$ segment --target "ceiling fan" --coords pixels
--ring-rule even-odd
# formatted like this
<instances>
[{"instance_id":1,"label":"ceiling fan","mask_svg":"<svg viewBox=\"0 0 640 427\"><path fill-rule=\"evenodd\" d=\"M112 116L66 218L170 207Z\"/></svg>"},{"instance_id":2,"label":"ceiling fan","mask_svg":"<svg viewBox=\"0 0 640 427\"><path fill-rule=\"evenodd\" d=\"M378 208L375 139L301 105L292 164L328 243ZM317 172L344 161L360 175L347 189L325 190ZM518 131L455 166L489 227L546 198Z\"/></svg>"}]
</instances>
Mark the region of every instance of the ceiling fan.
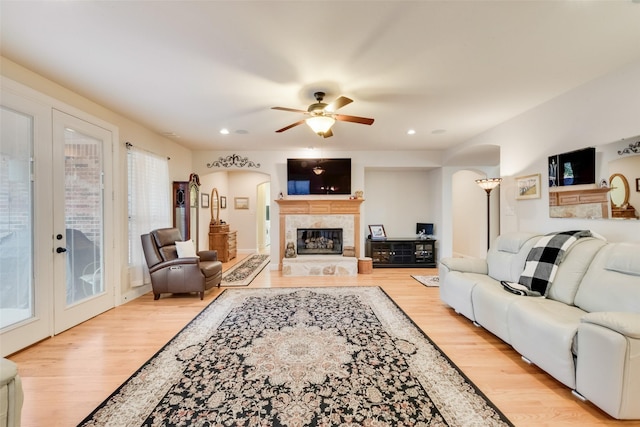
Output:
<instances>
[{"instance_id":1,"label":"ceiling fan","mask_svg":"<svg viewBox=\"0 0 640 427\"><path fill-rule=\"evenodd\" d=\"M340 114L336 114L335 111L354 101L352 99L342 96L339 97L329 104L322 102L325 96L325 92L315 92L314 96L317 102L309 106L307 111L283 107L272 107L272 109L300 113L310 116L276 131L278 133L283 132L294 127L306 122L315 133L325 138L333 136L331 128L336 121L343 121L371 125L375 119Z\"/></svg>"}]
</instances>

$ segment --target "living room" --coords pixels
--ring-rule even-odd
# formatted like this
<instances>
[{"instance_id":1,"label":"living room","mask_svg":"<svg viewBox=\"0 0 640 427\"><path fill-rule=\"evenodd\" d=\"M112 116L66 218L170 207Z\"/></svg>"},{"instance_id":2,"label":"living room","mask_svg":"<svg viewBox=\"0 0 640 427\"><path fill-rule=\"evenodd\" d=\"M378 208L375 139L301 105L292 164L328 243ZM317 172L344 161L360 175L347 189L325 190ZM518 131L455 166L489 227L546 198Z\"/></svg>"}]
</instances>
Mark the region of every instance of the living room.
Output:
<instances>
[{"instance_id":1,"label":"living room","mask_svg":"<svg viewBox=\"0 0 640 427\"><path fill-rule=\"evenodd\" d=\"M640 111L640 60L636 57L613 69L604 69L597 77L579 83L564 92L533 107L450 148L397 150L391 141L386 149L349 149L310 134L308 129L297 129L300 146L286 150L228 149L189 149L177 138L165 135L139 120L135 114L116 110L108 104L71 90L53 77L46 77L26 65L1 56L2 90L37 99L43 94L53 108L99 119L117 129L113 152L117 167L113 183L115 203L107 207L116 213L113 256L110 260L116 284L114 305L125 303L149 292L150 286L132 288L128 281L126 241L127 236L126 183L123 171L126 160L125 142L130 142L139 148L169 158L170 181L186 181L192 172L200 175L202 194L209 194L214 187L227 199L228 207L220 212L222 218L238 231L238 250L243 254L253 252L260 247L255 231L257 198L255 186L269 182L270 232L271 238L267 249L274 261L280 257L277 195L282 192L285 198L297 198L287 194L286 159L303 157L343 157L352 159L352 190L364 192L360 236L367 236L369 224L384 224L388 236L412 237L417 222L433 222L435 226L439 258L451 256L482 257L486 251L486 195L473 181L478 178L501 177L503 182L491 195L491 238L508 231L527 231L546 232L575 229L591 229L612 242L640 242L640 221L580 218L551 218L549 214L548 157L588 147L598 147L614 144L622 148L629 144L624 141L640 135L637 111ZM518 200L516 177L541 175L541 198ZM235 155L245 157L261 166L250 170L245 167L208 167L214 160ZM210 217L208 208L200 210L199 241L205 242ZM249 210L234 209L234 199L248 197ZM609 172L602 171L596 182L609 178ZM630 177L631 191L636 194L635 177ZM269 269L277 270L278 262L271 262Z\"/></svg>"}]
</instances>

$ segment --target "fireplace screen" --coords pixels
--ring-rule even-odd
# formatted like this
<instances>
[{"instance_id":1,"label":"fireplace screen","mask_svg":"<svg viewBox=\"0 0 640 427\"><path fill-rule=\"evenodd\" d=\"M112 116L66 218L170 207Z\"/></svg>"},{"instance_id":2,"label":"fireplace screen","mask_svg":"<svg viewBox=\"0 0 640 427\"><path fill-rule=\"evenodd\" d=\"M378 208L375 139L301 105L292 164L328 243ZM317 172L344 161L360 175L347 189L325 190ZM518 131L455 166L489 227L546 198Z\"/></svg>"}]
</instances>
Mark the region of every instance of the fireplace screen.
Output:
<instances>
[{"instance_id":1,"label":"fireplace screen","mask_svg":"<svg viewBox=\"0 0 640 427\"><path fill-rule=\"evenodd\" d=\"M343 230L336 228L305 228L303 229L297 229L297 253L301 255L327 255L342 254L343 250Z\"/></svg>"}]
</instances>

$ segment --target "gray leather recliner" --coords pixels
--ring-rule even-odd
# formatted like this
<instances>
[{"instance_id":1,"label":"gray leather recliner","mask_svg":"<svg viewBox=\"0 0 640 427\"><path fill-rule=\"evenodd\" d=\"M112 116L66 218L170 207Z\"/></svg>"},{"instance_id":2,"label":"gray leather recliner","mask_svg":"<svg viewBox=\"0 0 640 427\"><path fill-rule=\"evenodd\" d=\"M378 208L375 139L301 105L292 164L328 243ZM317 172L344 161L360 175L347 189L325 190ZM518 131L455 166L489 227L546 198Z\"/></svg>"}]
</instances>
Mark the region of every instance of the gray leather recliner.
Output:
<instances>
[{"instance_id":1,"label":"gray leather recliner","mask_svg":"<svg viewBox=\"0 0 640 427\"><path fill-rule=\"evenodd\" d=\"M176 228L162 228L141 236L142 245L151 278L153 292L155 300L159 299L161 293L185 293L198 292L202 300L205 291L215 286L220 286L222 275L222 264L218 259L216 250L198 251L198 257L179 258L175 242L182 241L181 232Z\"/></svg>"}]
</instances>

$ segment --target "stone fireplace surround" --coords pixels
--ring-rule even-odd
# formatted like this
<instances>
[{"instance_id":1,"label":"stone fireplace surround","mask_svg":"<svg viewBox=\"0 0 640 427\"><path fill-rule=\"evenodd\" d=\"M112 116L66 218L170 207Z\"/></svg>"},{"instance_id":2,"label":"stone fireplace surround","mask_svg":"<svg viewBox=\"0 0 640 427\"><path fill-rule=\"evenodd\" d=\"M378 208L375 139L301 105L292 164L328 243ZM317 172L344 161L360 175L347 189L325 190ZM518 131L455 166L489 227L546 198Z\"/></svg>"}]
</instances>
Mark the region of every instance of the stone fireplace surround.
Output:
<instances>
[{"instance_id":1,"label":"stone fireplace surround","mask_svg":"<svg viewBox=\"0 0 640 427\"><path fill-rule=\"evenodd\" d=\"M295 258L285 259L284 254L288 242L297 243L297 228L341 228L343 232L343 247L353 246L357 256L360 252L360 206L364 199L337 199L333 200L319 199L284 199L274 201L279 205L280 235L280 250L279 269L283 271L283 264L288 264L283 274L290 273L292 268L297 271L296 275L310 275L351 274L355 268L357 274L357 258L338 255L299 255ZM309 274L302 274L304 270Z\"/></svg>"}]
</instances>

